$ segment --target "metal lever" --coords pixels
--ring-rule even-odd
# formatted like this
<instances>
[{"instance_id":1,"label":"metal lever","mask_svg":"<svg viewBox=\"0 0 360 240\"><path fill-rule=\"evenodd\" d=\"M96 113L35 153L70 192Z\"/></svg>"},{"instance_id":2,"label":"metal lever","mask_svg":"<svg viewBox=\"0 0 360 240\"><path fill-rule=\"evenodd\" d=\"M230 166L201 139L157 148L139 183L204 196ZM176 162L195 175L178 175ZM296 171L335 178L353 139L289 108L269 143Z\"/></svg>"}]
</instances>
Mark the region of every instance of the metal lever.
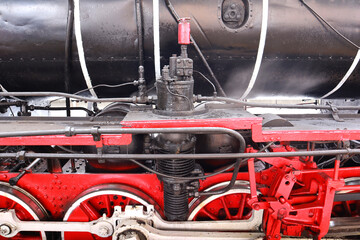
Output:
<instances>
[{"instance_id":1,"label":"metal lever","mask_svg":"<svg viewBox=\"0 0 360 240\"><path fill-rule=\"evenodd\" d=\"M335 121L340 122L344 122L344 120L339 117L338 113L339 111L336 106L333 105L328 103L329 107L330 105L331 111L332 117L333 117Z\"/></svg>"},{"instance_id":2,"label":"metal lever","mask_svg":"<svg viewBox=\"0 0 360 240\"><path fill-rule=\"evenodd\" d=\"M40 161L41 161L41 158L37 158L32 162L20 173L15 177L9 179L9 184L12 186L16 185L17 183L27 172L29 170Z\"/></svg>"}]
</instances>

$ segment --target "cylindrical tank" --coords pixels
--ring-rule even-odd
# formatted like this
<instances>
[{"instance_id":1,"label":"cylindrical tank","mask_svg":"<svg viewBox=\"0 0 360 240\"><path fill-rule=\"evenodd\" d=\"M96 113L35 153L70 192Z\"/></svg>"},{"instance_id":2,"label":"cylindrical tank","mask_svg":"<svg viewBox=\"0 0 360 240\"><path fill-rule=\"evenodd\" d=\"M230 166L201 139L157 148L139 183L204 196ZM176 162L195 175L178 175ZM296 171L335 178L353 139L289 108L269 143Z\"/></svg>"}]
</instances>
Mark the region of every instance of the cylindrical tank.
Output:
<instances>
[{"instance_id":1,"label":"cylindrical tank","mask_svg":"<svg viewBox=\"0 0 360 240\"><path fill-rule=\"evenodd\" d=\"M264 55L258 78L249 97L284 96L300 96L319 97L335 87L345 74L352 63L358 49L350 45L320 21L300 1L278 0L270 1L267 37ZM0 6L0 83L9 91L65 91L64 82L65 46L68 2L64 0L23 0L19 1L5 0ZM258 47L262 15L262 1L245 0L193 0L175 0L171 2L180 17L191 17L191 32L227 94L233 97L240 97L247 87L253 71ZM138 59L138 42L135 1L131 0L110 1L82 0L80 5L83 42L88 69L94 85L102 83L117 84L137 79ZM352 0L335 1L327 0L306 0L310 5L325 19L343 34L356 43L360 45L360 2ZM162 65L167 63L171 54L180 52L177 42L177 24L166 7L165 2L161 1L160 8L160 25ZM152 0L143 0L145 70L148 85L154 84L153 55L152 8ZM360 97L360 67L358 66L343 87L330 97ZM86 88L78 60L74 37L73 44L73 64L70 87L72 92ZM136 91L136 87L129 86L121 89L96 89L100 96L126 96ZM206 94L212 93L211 86L195 73L195 93ZM194 58L194 69L208 75L207 71L194 49L189 45L189 57Z\"/></svg>"}]
</instances>

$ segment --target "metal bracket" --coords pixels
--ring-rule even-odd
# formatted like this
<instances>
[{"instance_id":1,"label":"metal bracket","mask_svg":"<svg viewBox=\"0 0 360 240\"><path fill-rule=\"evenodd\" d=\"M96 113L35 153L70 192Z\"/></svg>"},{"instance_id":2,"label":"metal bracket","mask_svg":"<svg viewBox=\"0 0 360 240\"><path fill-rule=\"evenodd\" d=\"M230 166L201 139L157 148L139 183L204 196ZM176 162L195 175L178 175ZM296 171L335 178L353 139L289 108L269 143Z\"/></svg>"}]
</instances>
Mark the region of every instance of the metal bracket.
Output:
<instances>
[{"instance_id":1,"label":"metal bracket","mask_svg":"<svg viewBox=\"0 0 360 240\"><path fill-rule=\"evenodd\" d=\"M338 114L339 112L340 111L336 108L337 107L329 103L327 104L330 106L331 110L332 117L333 117L335 121L340 122L344 122L344 120L340 118Z\"/></svg>"},{"instance_id":2,"label":"metal bracket","mask_svg":"<svg viewBox=\"0 0 360 240\"><path fill-rule=\"evenodd\" d=\"M93 137L93 140L97 142L101 140L101 133L99 132L100 126L93 126L91 130L91 133Z\"/></svg>"},{"instance_id":3,"label":"metal bracket","mask_svg":"<svg viewBox=\"0 0 360 240\"><path fill-rule=\"evenodd\" d=\"M17 152L16 156L16 160L23 161L25 161L25 157L26 151L21 151Z\"/></svg>"},{"instance_id":4,"label":"metal bracket","mask_svg":"<svg viewBox=\"0 0 360 240\"><path fill-rule=\"evenodd\" d=\"M65 135L66 137L70 137L75 135L75 129L73 127L67 126L65 128Z\"/></svg>"}]
</instances>

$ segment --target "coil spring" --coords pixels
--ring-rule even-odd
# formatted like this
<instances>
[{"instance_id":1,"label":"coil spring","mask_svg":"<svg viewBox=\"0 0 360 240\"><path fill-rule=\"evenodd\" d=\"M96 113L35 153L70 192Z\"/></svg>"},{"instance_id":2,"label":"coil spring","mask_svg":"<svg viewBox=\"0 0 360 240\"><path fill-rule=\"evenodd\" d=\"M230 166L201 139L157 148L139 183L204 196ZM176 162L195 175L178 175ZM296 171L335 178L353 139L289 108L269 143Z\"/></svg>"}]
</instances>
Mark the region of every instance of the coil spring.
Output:
<instances>
[{"instance_id":1,"label":"coil spring","mask_svg":"<svg viewBox=\"0 0 360 240\"><path fill-rule=\"evenodd\" d=\"M158 168L159 172L174 176L189 176L194 169L195 167L195 163L194 159L172 159L168 160L158 160Z\"/></svg>"}]
</instances>

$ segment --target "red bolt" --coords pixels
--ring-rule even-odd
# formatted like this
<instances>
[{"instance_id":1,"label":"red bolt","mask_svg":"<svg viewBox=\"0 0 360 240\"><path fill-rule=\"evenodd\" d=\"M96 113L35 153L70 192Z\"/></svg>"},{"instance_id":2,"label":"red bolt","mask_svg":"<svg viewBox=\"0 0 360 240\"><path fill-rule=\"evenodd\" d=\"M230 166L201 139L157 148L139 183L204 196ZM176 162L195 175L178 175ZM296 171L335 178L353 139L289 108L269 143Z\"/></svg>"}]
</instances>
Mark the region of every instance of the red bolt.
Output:
<instances>
[{"instance_id":1,"label":"red bolt","mask_svg":"<svg viewBox=\"0 0 360 240\"><path fill-rule=\"evenodd\" d=\"M285 208L281 208L281 210L280 208L278 212L279 214L280 215L285 215L286 213L286 209Z\"/></svg>"},{"instance_id":2,"label":"red bolt","mask_svg":"<svg viewBox=\"0 0 360 240\"><path fill-rule=\"evenodd\" d=\"M262 175L262 179L265 181L268 180L268 176L266 175Z\"/></svg>"},{"instance_id":3,"label":"red bolt","mask_svg":"<svg viewBox=\"0 0 360 240\"><path fill-rule=\"evenodd\" d=\"M280 203L284 204L285 202L286 204L286 200L282 195L279 199Z\"/></svg>"},{"instance_id":4,"label":"red bolt","mask_svg":"<svg viewBox=\"0 0 360 240\"><path fill-rule=\"evenodd\" d=\"M260 208L259 204L253 204L253 209L258 210L260 210Z\"/></svg>"}]
</instances>

